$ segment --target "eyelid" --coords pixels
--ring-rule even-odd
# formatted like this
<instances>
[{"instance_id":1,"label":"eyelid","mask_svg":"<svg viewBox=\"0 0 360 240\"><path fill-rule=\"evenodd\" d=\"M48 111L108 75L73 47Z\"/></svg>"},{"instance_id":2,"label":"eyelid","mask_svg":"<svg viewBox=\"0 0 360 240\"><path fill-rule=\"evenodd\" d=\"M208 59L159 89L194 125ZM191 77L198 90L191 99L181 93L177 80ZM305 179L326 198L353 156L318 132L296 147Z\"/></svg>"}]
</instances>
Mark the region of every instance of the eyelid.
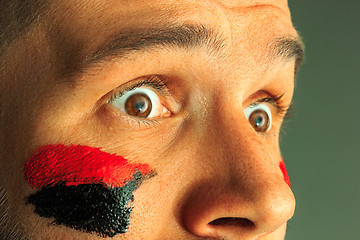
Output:
<instances>
[{"instance_id":1,"label":"eyelid","mask_svg":"<svg viewBox=\"0 0 360 240\"><path fill-rule=\"evenodd\" d=\"M121 88L120 86L118 91L111 95L110 100L109 98L108 103L112 102L114 99L122 96L127 92L131 91L137 88L144 87L150 87L158 91L160 95L166 97L170 95L168 88L168 82L160 79L159 77L155 75L150 75L152 76L146 76L146 78L141 80L134 84L132 84L133 81L130 82Z\"/></svg>"},{"instance_id":2,"label":"eyelid","mask_svg":"<svg viewBox=\"0 0 360 240\"><path fill-rule=\"evenodd\" d=\"M103 104L105 101L104 109L108 109L109 116L117 122L113 124L117 124L122 123L133 127L142 129L155 126L161 123L162 119L168 118L179 112L181 105L173 99L173 94L172 89L170 90L171 79L165 76L159 75L148 75L127 82L121 85L117 88L108 93L104 99ZM154 117L140 118L128 115L116 107L113 106L113 102L117 101L120 98L124 97L126 94L138 89L146 89L154 92L160 100L159 104L161 104L167 111L170 115L165 116L161 117Z\"/></svg>"},{"instance_id":3,"label":"eyelid","mask_svg":"<svg viewBox=\"0 0 360 240\"><path fill-rule=\"evenodd\" d=\"M279 94L281 95L271 95L257 100L255 101L257 102L250 104L254 106L259 104L262 103L268 103L272 105L277 109L277 113L284 116L287 116L287 113L290 107L286 104L284 102L284 97L283 99L284 94Z\"/></svg>"}]
</instances>

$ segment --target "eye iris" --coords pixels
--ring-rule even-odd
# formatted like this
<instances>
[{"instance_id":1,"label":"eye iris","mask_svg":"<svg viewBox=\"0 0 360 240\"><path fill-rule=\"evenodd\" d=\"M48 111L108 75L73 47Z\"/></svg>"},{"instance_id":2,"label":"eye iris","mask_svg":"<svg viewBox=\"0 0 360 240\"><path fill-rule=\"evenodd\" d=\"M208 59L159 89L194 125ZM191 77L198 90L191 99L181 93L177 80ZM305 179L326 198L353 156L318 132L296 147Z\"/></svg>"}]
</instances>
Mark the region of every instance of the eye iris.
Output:
<instances>
[{"instance_id":1,"label":"eye iris","mask_svg":"<svg viewBox=\"0 0 360 240\"><path fill-rule=\"evenodd\" d=\"M125 109L126 113L132 116L134 116L144 118L148 117L151 112L152 108L152 104L150 99L146 94L142 93L136 93L130 96L129 96L125 103Z\"/></svg>"},{"instance_id":2,"label":"eye iris","mask_svg":"<svg viewBox=\"0 0 360 240\"><path fill-rule=\"evenodd\" d=\"M256 131L262 132L266 132L269 126L269 117L267 113L265 111L261 110L256 110L250 115L249 120L251 124Z\"/></svg>"}]
</instances>

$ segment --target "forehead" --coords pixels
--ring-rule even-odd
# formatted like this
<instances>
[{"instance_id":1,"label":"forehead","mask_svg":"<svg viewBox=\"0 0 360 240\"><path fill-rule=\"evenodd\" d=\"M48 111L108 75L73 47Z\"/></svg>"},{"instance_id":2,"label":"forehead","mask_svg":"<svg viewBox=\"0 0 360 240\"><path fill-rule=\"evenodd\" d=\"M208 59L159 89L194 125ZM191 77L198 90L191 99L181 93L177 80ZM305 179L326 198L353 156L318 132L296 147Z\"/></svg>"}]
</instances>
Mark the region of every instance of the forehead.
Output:
<instances>
[{"instance_id":1,"label":"forehead","mask_svg":"<svg viewBox=\"0 0 360 240\"><path fill-rule=\"evenodd\" d=\"M195 0L174 1L166 0L104 0L100 1L96 0L65 0L63 1L54 1L48 13L48 22L57 38L62 36L74 40L81 37L89 48L93 44L97 44L104 41L121 30L142 26L148 26L149 27L173 23L178 24L191 23L204 24L213 27L228 37L232 37L232 40L245 40L259 44L259 40L270 37L282 36L291 34L296 35L291 23L290 14L286 2L282 0L248 1L231 1L227 0L223 1Z\"/></svg>"},{"instance_id":2,"label":"forehead","mask_svg":"<svg viewBox=\"0 0 360 240\"><path fill-rule=\"evenodd\" d=\"M82 0L77 1L71 0L55 1L44 19L46 30L49 34L49 40L52 45L57 44L56 49L61 49L63 56L67 56L65 49L71 54L76 54L79 61L93 51L123 32L128 32L132 29L151 28L156 26L193 24L206 26L218 33L224 38L230 54L234 57L240 57L235 62L244 61L249 64L249 58L256 64L264 64L264 50L276 39L287 38L297 36L296 32L292 25L290 15L286 1L282 0L247 1L234 1L226 0L222 1L194 0L175 1L165 0L141 0L137 1L129 0Z\"/></svg>"}]
</instances>

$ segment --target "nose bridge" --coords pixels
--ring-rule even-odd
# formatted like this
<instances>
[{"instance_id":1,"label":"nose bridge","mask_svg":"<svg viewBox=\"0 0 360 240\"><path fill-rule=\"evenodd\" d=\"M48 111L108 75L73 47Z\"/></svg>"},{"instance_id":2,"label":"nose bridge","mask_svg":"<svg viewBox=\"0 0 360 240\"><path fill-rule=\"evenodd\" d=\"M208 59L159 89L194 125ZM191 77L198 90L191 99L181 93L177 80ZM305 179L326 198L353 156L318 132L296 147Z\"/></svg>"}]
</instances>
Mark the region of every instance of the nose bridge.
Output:
<instances>
[{"instance_id":1,"label":"nose bridge","mask_svg":"<svg viewBox=\"0 0 360 240\"><path fill-rule=\"evenodd\" d=\"M291 191L284 180L279 167L280 155L273 151L269 153L265 138L253 130L244 116L231 113L229 111L215 112L208 122L207 133L200 141L197 156L201 161L202 171L206 173L199 178L198 184L189 196L185 217L186 226L193 232L200 236L217 236L228 237L235 233L243 239L252 239L280 228L292 216L294 209L294 199ZM231 217L237 219L235 228ZM221 223L219 228L218 223Z\"/></svg>"},{"instance_id":2,"label":"nose bridge","mask_svg":"<svg viewBox=\"0 0 360 240\"><path fill-rule=\"evenodd\" d=\"M237 186L244 190L249 189L250 192L253 188L252 185L260 184L265 185L271 182L271 180L278 181L280 171L276 165L280 158L279 152L276 147L267 143L268 139L260 134L255 132L245 117L242 112L232 109L223 110L223 108L218 108L218 112L214 114L212 137L206 139L212 139L213 143L203 144L209 146L207 153L213 152L213 155L218 159L217 163L217 167L227 173L227 181L231 182ZM216 148L216 153L211 150Z\"/></svg>"},{"instance_id":3,"label":"nose bridge","mask_svg":"<svg viewBox=\"0 0 360 240\"><path fill-rule=\"evenodd\" d=\"M280 153L277 145L269 144L269 139L262 134L255 131L244 115L240 98L236 96L230 96L232 85L219 89L222 97L216 96L212 96L213 100L208 107L212 110L204 113L199 121L200 136L195 136L198 140L198 155L206 156L202 159L207 159L206 166L209 168L216 169L217 174L223 174L230 178L238 178L240 184L242 177L247 179L254 177L260 181L263 177L270 178L266 175L272 175L277 172L272 169L280 160ZM259 172L263 173L259 177Z\"/></svg>"}]
</instances>

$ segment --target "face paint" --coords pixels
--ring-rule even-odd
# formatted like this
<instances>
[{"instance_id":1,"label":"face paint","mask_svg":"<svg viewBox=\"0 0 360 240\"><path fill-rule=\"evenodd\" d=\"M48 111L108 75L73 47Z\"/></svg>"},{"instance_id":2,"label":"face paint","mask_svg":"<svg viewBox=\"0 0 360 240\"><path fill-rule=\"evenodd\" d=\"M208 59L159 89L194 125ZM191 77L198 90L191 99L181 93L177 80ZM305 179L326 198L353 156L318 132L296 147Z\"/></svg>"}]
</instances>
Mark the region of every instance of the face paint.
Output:
<instances>
[{"instance_id":1,"label":"face paint","mask_svg":"<svg viewBox=\"0 0 360 240\"><path fill-rule=\"evenodd\" d=\"M291 185L288 174L287 173L285 166L285 164L282 160L280 163L280 168L283 174L285 182L289 185L290 188L291 186Z\"/></svg>"},{"instance_id":2,"label":"face paint","mask_svg":"<svg viewBox=\"0 0 360 240\"><path fill-rule=\"evenodd\" d=\"M24 176L31 186L38 191L27 198L27 202L35 206L35 213L43 217L55 218L54 223L63 225L87 232L94 232L103 237L112 237L120 233L126 232L129 223L129 219L132 208L127 206L133 199L133 192L139 186L144 175L150 176L153 171L148 164L130 163L122 157L116 155L103 152L99 149L86 146L45 145L40 147L24 165Z\"/></svg>"},{"instance_id":3,"label":"face paint","mask_svg":"<svg viewBox=\"0 0 360 240\"><path fill-rule=\"evenodd\" d=\"M113 187L121 187L128 181L132 179L136 169L143 175L149 174L152 170L147 164L130 163L123 157L103 152L99 148L95 148L79 145L75 146L53 145L46 145L40 147L25 164L24 171L25 178L34 189L46 186L53 186L60 182L64 182L66 186L85 184L92 184L97 183Z\"/></svg>"}]
</instances>

